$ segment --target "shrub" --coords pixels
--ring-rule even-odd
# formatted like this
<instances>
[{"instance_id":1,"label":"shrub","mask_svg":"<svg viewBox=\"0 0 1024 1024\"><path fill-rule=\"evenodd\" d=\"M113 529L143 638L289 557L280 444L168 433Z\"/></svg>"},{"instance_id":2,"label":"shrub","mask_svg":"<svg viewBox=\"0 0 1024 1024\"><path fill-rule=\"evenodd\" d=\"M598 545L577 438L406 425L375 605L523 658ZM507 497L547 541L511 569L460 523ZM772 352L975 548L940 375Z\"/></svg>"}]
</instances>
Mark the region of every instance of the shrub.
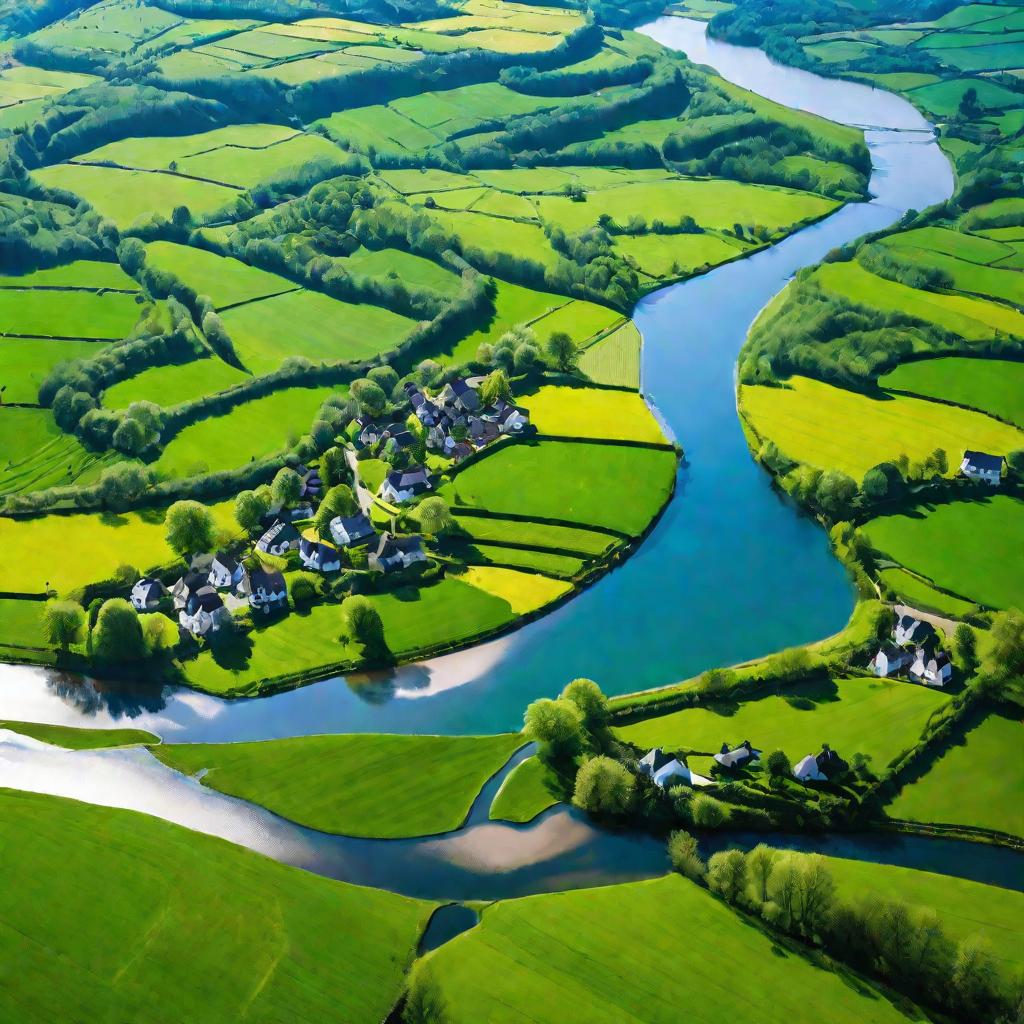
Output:
<instances>
[{"instance_id":1,"label":"shrub","mask_svg":"<svg viewBox=\"0 0 1024 1024\"><path fill-rule=\"evenodd\" d=\"M707 869L699 854L697 841L692 835L685 831L679 830L671 833L668 843L668 853L673 869L693 881L700 882L704 879Z\"/></svg>"},{"instance_id":2,"label":"shrub","mask_svg":"<svg viewBox=\"0 0 1024 1024\"><path fill-rule=\"evenodd\" d=\"M700 793L695 796L691 802L691 812L694 824L699 827L710 829L718 829L728 822L730 815L730 810L725 804L705 793Z\"/></svg>"},{"instance_id":3,"label":"shrub","mask_svg":"<svg viewBox=\"0 0 1024 1024\"><path fill-rule=\"evenodd\" d=\"M573 805L592 813L619 816L628 812L633 805L636 791L636 778L623 764L608 756L597 756L585 762L577 773L573 797Z\"/></svg>"}]
</instances>

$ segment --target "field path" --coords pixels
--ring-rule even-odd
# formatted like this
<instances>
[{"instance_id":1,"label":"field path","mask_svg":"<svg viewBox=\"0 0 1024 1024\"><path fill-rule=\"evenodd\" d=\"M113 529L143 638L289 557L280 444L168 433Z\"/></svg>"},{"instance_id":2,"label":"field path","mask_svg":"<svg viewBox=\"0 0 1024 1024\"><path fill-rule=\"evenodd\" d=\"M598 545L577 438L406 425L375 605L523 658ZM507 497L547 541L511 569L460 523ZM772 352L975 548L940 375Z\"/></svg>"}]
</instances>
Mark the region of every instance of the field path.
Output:
<instances>
[{"instance_id":1,"label":"field path","mask_svg":"<svg viewBox=\"0 0 1024 1024\"><path fill-rule=\"evenodd\" d=\"M920 620L928 622L940 628L951 638L956 626L960 624L959 620L952 619L929 612L923 611L904 604L896 604L892 606L898 616L909 615Z\"/></svg>"},{"instance_id":2,"label":"field path","mask_svg":"<svg viewBox=\"0 0 1024 1024\"><path fill-rule=\"evenodd\" d=\"M361 510L369 519L374 497L362 482L359 471L359 463L352 448L345 448L345 458L353 474L354 490Z\"/></svg>"}]
</instances>

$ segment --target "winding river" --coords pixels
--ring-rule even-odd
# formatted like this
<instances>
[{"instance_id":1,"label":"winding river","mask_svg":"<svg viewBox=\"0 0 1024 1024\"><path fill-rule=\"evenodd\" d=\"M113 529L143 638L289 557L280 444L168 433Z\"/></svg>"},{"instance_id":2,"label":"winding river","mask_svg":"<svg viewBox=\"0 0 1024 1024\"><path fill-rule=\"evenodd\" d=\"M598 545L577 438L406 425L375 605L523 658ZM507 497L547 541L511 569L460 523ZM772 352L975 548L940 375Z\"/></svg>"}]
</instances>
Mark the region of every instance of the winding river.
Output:
<instances>
[{"instance_id":1,"label":"winding river","mask_svg":"<svg viewBox=\"0 0 1024 1024\"><path fill-rule=\"evenodd\" d=\"M665 16L641 31L715 68L727 79L780 103L865 128L873 164L870 202L849 205L771 248L645 298L633 314L643 334L643 390L687 452L674 499L647 541L627 563L558 611L505 638L456 654L377 675L346 676L262 700L226 701L188 691L153 686L103 687L50 672L10 666L0 668L0 718L99 727L132 723L176 742L245 740L328 732L487 733L519 728L524 705L578 676L592 676L612 695L672 682L711 666L736 662L830 634L843 626L853 606L853 593L821 530L776 493L750 456L735 412L735 360L753 318L799 268L819 261L829 250L952 194L953 176L928 124L910 104L892 94L775 65L760 51L714 42L699 22ZM0 731L0 785L143 811L221 837L318 873L420 896L493 898L656 875L666 869L663 844L652 838L599 832L571 810L556 808L525 827L490 823L486 814L503 772L483 789L464 828L441 837L387 842L326 836L209 789L166 768L144 750L68 752ZM771 837L776 844L909 865L1019 888L1019 858L1010 851L914 837ZM753 843L757 837L731 836L729 842Z\"/></svg>"}]
</instances>

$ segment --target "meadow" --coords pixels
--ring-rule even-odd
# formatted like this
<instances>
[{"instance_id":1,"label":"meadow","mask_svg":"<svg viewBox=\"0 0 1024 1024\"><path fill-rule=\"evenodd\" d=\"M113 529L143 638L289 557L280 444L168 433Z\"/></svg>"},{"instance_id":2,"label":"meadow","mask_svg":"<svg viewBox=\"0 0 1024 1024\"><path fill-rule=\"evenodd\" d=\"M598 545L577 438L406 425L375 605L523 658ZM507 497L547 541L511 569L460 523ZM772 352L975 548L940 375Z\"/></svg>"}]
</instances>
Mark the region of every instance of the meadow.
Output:
<instances>
[{"instance_id":1,"label":"meadow","mask_svg":"<svg viewBox=\"0 0 1024 1024\"><path fill-rule=\"evenodd\" d=\"M310 736L259 742L219 744L165 744L153 752L162 762L189 776L204 768L203 785L258 804L290 820L323 832L377 838L396 838L430 835L454 830L461 825L482 785L500 768L523 741L517 734L444 737L443 736L360 735ZM383 791L389 792L388 800L380 800Z\"/></svg>"},{"instance_id":2,"label":"meadow","mask_svg":"<svg viewBox=\"0 0 1024 1024\"><path fill-rule=\"evenodd\" d=\"M123 409L135 401L152 400L153 396L159 396L163 407L169 407L219 392L251 379L244 372L224 362L215 355L186 363L152 367L105 390L102 397L102 404L109 409Z\"/></svg>"},{"instance_id":3,"label":"meadow","mask_svg":"<svg viewBox=\"0 0 1024 1024\"><path fill-rule=\"evenodd\" d=\"M103 729L83 728L14 721L0 721L0 730L7 729L51 745L74 750L88 750L130 746L159 744L159 737L144 730L127 728L115 729Z\"/></svg>"},{"instance_id":4,"label":"meadow","mask_svg":"<svg viewBox=\"0 0 1024 1024\"><path fill-rule=\"evenodd\" d=\"M1 791L0 817L17 841L0 845L5 891L0 917L4 933L33 939L6 943L5 972L32 983L0 986L0 1018L24 1020L146 1020L159 1024L188 1020L200 1024L247 1017L253 1020L339 1019L354 1024L372 1024L384 1018L397 998L433 904L329 880L276 862L229 843L140 814L35 794ZM97 900L97 873L107 879L103 899Z\"/></svg>"},{"instance_id":5,"label":"meadow","mask_svg":"<svg viewBox=\"0 0 1024 1024\"><path fill-rule=\"evenodd\" d=\"M595 557L606 553L618 539L611 534L563 525L504 519L489 516L455 515L455 519L459 532L464 533L475 541L520 544L576 553L584 556Z\"/></svg>"},{"instance_id":6,"label":"meadow","mask_svg":"<svg viewBox=\"0 0 1024 1024\"><path fill-rule=\"evenodd\" d=\"M68 360L89 358L105 347L103 343L84 341L59 341L37 338L0 338L0 378L6 386L3 396L5 402L13 404L37 404L40 385L57 364Z\"/></svg>"},{"instance_id":7,"label":"meadow","mask_svg":"<svg viewBox=\"0 0 1024 1024\"><path fill-rule=\"evenodd\" d=\"M590 345L581 355L578 362L578 369L586 379L601 384L638 389L640 385L641 338L638 330L631 320L621 327Z\"/></svg>"},{"instance_id":8,"label":"meadow","mask_svg":"<svg viewBox=\"0 0 1024 1024\"><path fill-rule=\"evenodd\" d=\"M956 618L961 618L977 611L975 603L952 596L932 586L917 576L902 568L887 568L879 571L878 575L881 582L892 589L902 601L917 609L930 610Z\"/></svg>"},{"instance_id":9,"label":"meadow","mask_svg":"<svg viewBox=\"0 0 1024 1024\"><path fill-rule=\"evenodd\" d=\"M85 339L90 340L118 340L129 334L142 312L134 294L110 291L100 292L69 290L57 292L29 285L23 288L0 288L0 334L27 337Z\"/></svg>"},{"instance_id":10,"label":"meadow","mask_svg":"<svg viewBox=\"0 0 1024 1024\"><path fill-rule=\"evenodd\" d=\"M870 544L878 551L959 596L994 608L1021 607L1024 603L1024 581L1019 570L1020 538L1024 529L1024 502L1004 495L994 495L983 500L953 502L908 513L879 517L868 522L862 529ZM984 538L984 543L970 543L970 557L965 557L964 538Z\"/></svg>"},{"instance_id":11,"label":"meadow","mask_svg":"<svg viewBox=\"0 0 1024 1024\"><path fill-rule=\"evenodd\" d=\"M592 1024L677 1024L682 1006L689 1020L710 1020L747 1014L755 1004L759 1022L781 1024L804 1018L808 1006L829 1006L829 1019L837 1024L896 1024L907 1018L875 990L846 976L841 969L823 970L778 944L705 891L675 874L654 880L503 901L484 909L481 924L439 948L419 967L440 985L453 1024L475 1021L503 1024L527 1020L542 1024L584 1019ZM690 939L680 934L680 921Z\"/></svg>"},{"instance_id":12,"label":"meadow","mask_svg":"<svg viewBox=\"0 0 1024 1024\"><path fill-rule=\"evenodd\" d=\"M532 572L522 572L509 567L480 565L469 565L460 579L481 591L508 603L514 615L518 616L532 613L563 596L571 589L571 584Z\"/></svg>"},{"instance_id":13,"label":"meadow","mask_svg":"<svg viewBox=\"0 0 1024 1024\"><path fill-rule=\"evenodd\" d=\"M48 646L43 630L43 614L45 606L43 602L0 598L0 644L10 644L37 647Z\"/></svg>"},{"instance_id":14,"label":"meadow","mask_svg":"<svg viewBox=\"0 0 1024 1024\"><path fill-rule=\"evenodd\" d=\"M740 404L758 434L775 442L781 451L790 458L823 469L837 468L859 481L867 470L883 461L894 461L904 452L913 460L921 460L937 448L946 450L950 475L957 470L965 448L1004 454L1024 446L1024 434L1019 429L974 411L906 396L871 397L798 375L790 379L784 387L740 386ZM835 431L835 424L856 424L857 430Z\"/></svg>"},{"instance_id":15,"label":"meadow","mask_svg":"<svg viewBox=\"0 0 1024 1024\"><path fill-rule=\"evenodd\" d=\"M524 823L532 820L546 809L558 802L558 797L554 795L548 782L549 771L537 756L531 756L516 766L503 782L492 803L489 813L490 819Z\"/></svg>"},{"instance_id":16,"label":"meadow","mask_svg":"<svg viewBox=\"0 0 1024 1024\"><path fill-rule=\"evenodd\" d=\"M475 543L470 545L456 544L452 546L454 553L458 559L468 565L496 565L541 573L558 578L571 579L581 572L585 563L579 558L550 551L523 549L504 546Z\"/></svg>"},{"instance_id":17,"label":"meadow","mask_svg":"<svg viewBox=\"0 0 1024 1024\"><path fill-rule=\"evenodd\" d=\"M663 444L667 443L660 427L642 398L636 392L586 388L574 388L546 385L520 400L520 404L530 410L531 422L542 435L618 440Z\"/></svg>"}]
</instances>

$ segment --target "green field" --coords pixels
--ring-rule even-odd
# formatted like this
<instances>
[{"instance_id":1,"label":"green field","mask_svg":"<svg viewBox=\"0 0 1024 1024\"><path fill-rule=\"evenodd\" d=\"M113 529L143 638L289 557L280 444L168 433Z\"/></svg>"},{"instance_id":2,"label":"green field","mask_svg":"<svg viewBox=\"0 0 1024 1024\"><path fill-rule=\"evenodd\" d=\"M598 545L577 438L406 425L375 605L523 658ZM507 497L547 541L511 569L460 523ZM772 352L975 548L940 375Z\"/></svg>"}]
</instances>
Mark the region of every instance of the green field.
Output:
<instances>
[{"instance_id":1,"label":"green field","mask_svg":"<svg viewBox=\"0 0 1024 1024\"><path fill-rule=\"evenodd\" d=\"M251 379L245 374L217 357L196 360L190 363L153 367L115 385L103 393L103 405L111 410L125 408L133 402L144 400L154 401L166 408L224 390Z\"/></svg>"},{"instance_id":2,"label":"green field","mask_svg":"<svg viewBox=\"0 0 1024 1024\"><path fill-rule=\"evenodd\" d=\"M1 791L0 814L10 840L0 845L0 866L5 882L0 914L0 931L5 937L4 973L25 983L0 985L0 1018L21 1021L74 1020L214 1024L228 1020L275 1021L343 1021L347 1024L375 1024L385 1017L400 994L404 976L433 905L331 880L280 864L236 846L143 815L39 795ZM101 899L95 882L106 878Z\"/></svg>"},{"instance_id":3,"label":"green field","mask_svg":"<svg viewBox=\"0 0 1024 1024\"><path fill-rule=\"evenodd\" d=\"M0 334L31 337L100 340L117 340L129 334L142 312L135 295L118 292L63 291L59 293L30 286L20 289L0 288Z\"/></svg>"},{"instance_id":4,"label":"green field","mask_svg":"<svg viewBox=\"0 0 1024 1024\"><path fill-rule=\"evenodd\" d=\"M43 614L45 606L42 602L0 598L0 644L11 644L34 647L48 647L43 630Z\"/></svg>"},{"instance_id":5,"label":"green field","mask_svg":"<svg viewBox=\"0 0 1024 1024\"><path fill-rule=\"evenodd\" d=\"M709 268L737 257L743 253L747 246L737 240L710 233L697 234L646 234L634 236L622 236L615 239L615 247L622 255L633 260L642 272L654 278L673 278L695 271Z\"/></svg>"},{"instance_id":6,"label":"green field","mask_svg":"<svg viewBox=\"0 0 1024 1024\"><path fill-rule=\"evenodd\" d=\"M883 461L895 461L903 452L913 460L921 460L937 448L947 451L950 475L957 471L964 450L971 449L1004 454L1024 446L1024 432L977 412L911 397L899 396L875 398L796 375L784 387L746 386L740 387L740 404L760 436L772 439L789 458L823 469L837 468L859 481L867 470ZM836 430L840 424L856 425L856 429Z\"/></svg>"},{"instance_id":7,"label":"green field","mask_svg":"<svg viewBox=\"0 0 1024 1024\"><path fill-rule=\"evenodd\" d=\"M638 389L640 384L641 346L641 336L634 323L630 321L590 346L581 354L577 366L586 379L601 384L627 387Z\"/></svg>"},{"instance_id":8,"label":"green field","mask_svg":"<svg viewBox=\"0 0 1024 1024\"><path fill-rule=\"evenodd\" d=\"M523 397L519 403L529 409L532 423L541 434L586 438L622 440L665 444L666 440L657 422L641 397L637 393L612 390L543 386L533 394Z\"/></svg>"},{"instance_id":9,"label":"green field","mask_svg":"<svg viewBox=\"0 0 1024 1024\"><path fill-rule=\"evenodd\" d=\"M576 553L585 556L595 557L604 554L618 540L609 534L554 524L526 522L496 518L464 515L455 517L457 527L475 541L502 543L518 543Z\"/></svg>"},{"instance_id":10,"label":"green field","mask_svg":"<svg viewBox=\"0 0 1024 1024\"><path fill-rule=\"evenodd\" d=\"M726 741L732 746L746 739L764 751L782 748L794 764L807 753L817 753L826 742L847 759L857 752L871 756L873 770L882 771L888 763L919 740L928 718L946 704L948 697L925 687L902 682L864 678L809 681L786 689L786 693L743 702L734 708L692 708L638 722L615 730L624 739L646 749L656 746L714 754Z\"/></svg>"},{"instance_id":11,"label":"green field","mask_svg":"<svg viewBox=\"0 0 1024 1024\"><path fill-rule=\"evenodd\" d=\"M430 260L398 249L389 248L377 250L360 249L346 260L346 265L352 272L378 278L396 277L408 285L431 290L447 296L457 294L460 288L460 280L454 272Z\"/></svg>"},{"instance_id":12,"label":"green field","mask_svg":"<svg viewBox=\"0 0 1024 1024\"><path fill-rule=\"evenodd\" d=\"M7 403L37 404L40 386L53 368L59 363L71 360L90 358L106 347L101 343L86 341L56 341L37 338L1 338L0 343L0 379L7 385L3 397Z\"/></svg>"},{"instance_id":13,"label":"green field","mask_svg":"<svg viewBox=\"0 0 1024 1024\"><path fill-rule=\"evenodd\" d=\"M1021 721L993 713L969 729L964 740L949 748L920 779L904 787L887 808L889 816L899 819L979 827L1001 831L1024 837L1024 804L1020 798L1024 787L1024 759L1021 755Z\"/></svg>"},{"instance_id":14,"label":"green field","mask_svg":"<svg viewBox=\"0 0 1024 1024\"><path fill-rule=\"evenodd\" d=\"M676 459L672 452L639 448L583 443L544 442L506 447L468 466L438 492L454 505L486 509L492 512L553 519L613 529L635 536L641 534L669 498L675 477Z\"/></svg>"},{"instance_id":15,"label":"green field","mask_svg":"<svg viewBox=\"0 0 1024 1024\"><path fill-rule=\"evenodd\" d=\"M975 78L964 78L944 81L914 89L910 94L911 98L932 113L942 117L952 116L956 113L966 91L973 88L976 92L979 105L985 110L998 110L1019 105L1019 98L1017 94L995 83Z\"/></svg>"},{"instance_id":16,"label":"green field","mask_svg":"<svg viewBox=\"0 0 1024 1024\"><path fill-rule=\"evenodd\" d=\"M888 568L880 571L878 575L881 581L892 589L904 602L917 609L930 610L956 618L961 618L976 611L976 606L971 602L954 597L939 590L902 568Z\"/></svg>"},{"instance_id":17,"label":"green field","mask_svg":"<svg viewBox=\"0 0 1024 1024\"><path fill-rule=\"evenodd\" d=\"M313 736L249 743L164 745L156 753L160 760L188 776L208 768L202 784L266 807L284 817L320 831L368 837L395 838L436 834L459 828L479 790L523 742L517 734L482 737L367 735Z\"/></svg>"},{"instance_id":18,"label":"green field","mask_svg":"<svg viewBox=\"0 0 1024 1024\"><path fill-rule=\"evenodd\" d=\"M562 580L553 579L539 573L522 571L507 566L477 565L468 565L461 579L476 589L507 603L513 614L517 616L529 614L542 608L565 595L571 588L571 584Z\"/></svg>"},{"instance_id":19,"label":"green field","mask_svg":"<svg viewBox=\"0 0 1024 1024\"><path fill-rule=\"evenodd\" d=\"M152 468L164 478L184 477L234 468L279 452L295 443L301 436L308 433L317 411L326 399L339 390L326 387L314 388L291 388L275 392L235 407L225 414L204 419L186 427L168 443Z\"/></svg>"},{"instance_id":20,"label":"green field","mask_svg":"<svg viewBox=\"0 0 1024 1024\"><path fill-rule=\"evenodd\" d=\"M98 729L73 727L24 722L0 720L0 729L7 729L43 742L68 749L80 750L154 744L159 743L159 737L144 730L126 728L122 729Z\"/></svg>"},{"instance_id":21,"label":"green field","mask_svg":"<svg viewBox=\"0 0 1024 1024\"><path fill-rule=\"evenodd\" d=\"M1024 427L1024 362L956 357L944 357L904 363L878 380L881 387L915 393L927 398L943 399L983 411Z\"/></svg>"},{"instance_id":22,"label":"green field","mask_svg":"<svg viewBox=\"0 0 1024 1024\"><path fill-rule=\"evenodd\" d=\"M82 259L52 267L48 267L13 276L0 276L0 289L46 288L51 289L87 289L98 291L109 289L139 293L139 285L117 263L104 261Z\"/></svg>"},{"instance_id":23,"label":"green field","mask_svg":"<svg viewBox=\"0 0 1024 1024\"><path fill-rule=\"evenodd\" d=\"M491 806L489 814L491 819L524 823L530 821L549 807L558 802L558 797L553 794L547 783L548 771L538 757L531 756L515 767L500 787Z\"/></svg>"},{"instance_id":24,"label":"green field","mask_svg":"<svg viewBox=\"0 0 1024 1024\"><path fill-rule=\"evenodd\" d=\"M471 546L458 546L457 557L468 564L493 564L539 572L557 577L570 579L575 576L582 570L584 563L579 558L550 551L539 551L476 543Z\"/></svg>"},{"instance_id":25,"label":"green field","mask_svg":"<svg viewBox=\"0 0 1024 1024\"><path fill-rule=\"evenodd\" d=\"M510 900L485 908L480 924L441 947L422 966L442 989L452 1024L532 1022L536 1024L678 1024L679 1020L704 1021L738 1018L756 1008L760 1024L785 1024L806 1018L808 1007L828 1007L829 1020L838 1024L896 1024L906 1016L876 991L838 971L824 970L774 942L769 936L691 882L674 875L655 880Z\"/></svg>"},{"instance_id":26,"label":"green field","mask_svg":"<svg viewBox=\"0 0 1024 1024\"><path fill-rule=\"evenodd\" d=\"M1024 579L1019 571L1020 539L1024 534L1024 503L1003 495L995 495L984 500L955 502L912 513L879 517L866 523L863 530L872 546L895 561L960 596L995 608L1024 607ZM965 545L970 545L971 557L964 557ZM971 543L978 538L984 538L984 544Z\"/></svg>"}]
</instances>

